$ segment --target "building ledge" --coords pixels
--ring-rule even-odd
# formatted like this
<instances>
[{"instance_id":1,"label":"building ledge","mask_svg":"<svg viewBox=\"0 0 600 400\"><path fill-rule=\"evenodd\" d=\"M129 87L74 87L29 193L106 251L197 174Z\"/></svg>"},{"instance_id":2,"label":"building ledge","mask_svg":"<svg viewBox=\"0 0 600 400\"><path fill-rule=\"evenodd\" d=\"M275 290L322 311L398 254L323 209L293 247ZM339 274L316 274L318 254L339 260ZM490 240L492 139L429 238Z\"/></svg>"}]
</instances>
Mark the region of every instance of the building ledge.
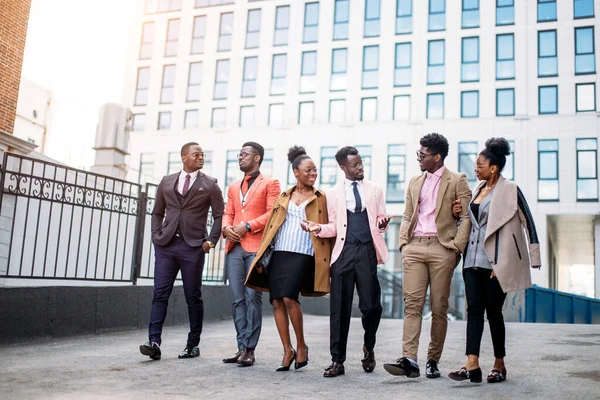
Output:
<instances>
[{"instance_id":1,"label":"building ledge","mask_svg":"<svg viewBox=\"0 0 600 400\"><path fill-rule=\"evenodd\" d=\"M38 146L27 141L19 138L0 129L0 150L11 152L23 155L28 155L35 150Z\"/></svg>"}]
</instances>

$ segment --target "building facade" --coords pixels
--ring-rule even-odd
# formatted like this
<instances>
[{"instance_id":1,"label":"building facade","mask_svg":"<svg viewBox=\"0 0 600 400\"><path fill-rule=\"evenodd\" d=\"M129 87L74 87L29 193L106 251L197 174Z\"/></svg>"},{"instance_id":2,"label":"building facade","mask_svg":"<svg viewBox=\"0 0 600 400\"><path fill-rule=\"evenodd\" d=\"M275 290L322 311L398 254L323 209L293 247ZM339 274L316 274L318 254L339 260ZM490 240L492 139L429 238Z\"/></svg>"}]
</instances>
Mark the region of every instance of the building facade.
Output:
<instances>
[{"instance_id":1,"label":"building facade","mask_svg":"<svg viewBox=\"0 0 600 400\"><path fill-rule=\"evenodd\" d=\"M54 106L53 97L51 91L25 78L21 78L16 114L14 125L14 135L28 142L37 146L36 151L45 154L47 141L51 133L51 128Z\"/></svg>"},{"instance_id":2,"label":"building facade","mask_svg":"<svg viewBox=\"0 0 600 400\"><path fill-rule=\"evenodd\" d=\"M447 167L466 173L473 187L476 183L473 164L487 137L504 136L512 143L512 153L503 175L517 182L528 199L536 221L542 248L543 269L533 272L534 284L600 297L600 261L593 256L600 253L600 205L598 201L598 140L599 132L597 56L595 48L599 38L596 16L600 11L600 0L546 0L449 1L445 0L261 0L148 0L140 2L140 23L130 36L131 48L124 89L124 102L133 112L130 153L130 178L145 182L158 182L164 175L181 169L179 147L187 141L199 141L207 154L206 173L217 177L223 188L240 176L236 156L243 141L259 141L267 150L262 172L278 177L286 187L294 184L286 158L289 145L303 145L319 167L318 187L326 190L343 177L333 157L339 146L357 145L366 163L367 175L385 189L390 214L402 215L406 187L409 178L420 173L415 154L422 134L439 131L450 140ZM397 248L398 216L387 235L390 249ZM393 272L401 270L400 255L395 251L385 268Z\"/></svg>"}]
</instances>

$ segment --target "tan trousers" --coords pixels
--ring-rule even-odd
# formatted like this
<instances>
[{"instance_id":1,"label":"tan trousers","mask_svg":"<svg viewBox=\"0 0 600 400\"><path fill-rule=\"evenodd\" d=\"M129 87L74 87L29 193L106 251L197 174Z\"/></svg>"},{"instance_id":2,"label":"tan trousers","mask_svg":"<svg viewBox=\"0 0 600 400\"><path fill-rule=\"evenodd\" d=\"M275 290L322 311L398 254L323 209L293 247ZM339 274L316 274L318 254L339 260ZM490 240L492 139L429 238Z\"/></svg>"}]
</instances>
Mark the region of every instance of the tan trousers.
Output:
<instances>
[{"instance_id":1,"label":"tan trousers","mask_svg":"<svg viewBox=\"0 0 600 400\"><path fill-rule=\"evenodd\" d=\"M436 237L414 237L402 250L403 264L403 276L402 281L403 287L404 309L403 344L403 356L411 358L416 361L417 357L422 321L422 313L426 297L428 286L430 286L430 306L432 311L431 340L428 350L427 360L439 361L442 353L447 330L447 318L448 302L451 281L456 263L456 252L443 246Z\"/></svg>"}]
</instances>

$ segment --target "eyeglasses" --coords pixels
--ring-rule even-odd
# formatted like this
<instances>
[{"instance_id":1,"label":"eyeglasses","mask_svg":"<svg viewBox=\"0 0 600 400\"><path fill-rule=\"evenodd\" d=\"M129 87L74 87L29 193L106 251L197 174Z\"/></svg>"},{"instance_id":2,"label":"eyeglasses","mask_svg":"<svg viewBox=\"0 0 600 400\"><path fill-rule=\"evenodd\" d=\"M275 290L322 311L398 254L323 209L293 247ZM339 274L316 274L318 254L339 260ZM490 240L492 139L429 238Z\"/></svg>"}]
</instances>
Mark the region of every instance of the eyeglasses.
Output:
<instances>
[{"instance_id":1,"label":"eyeglasses","mask_svg":"<svg viewBox=\"0 0 600 400\"><path fill-rule=\"evenodd\" d=\"M189 154L186 156L190 156L194 158L205 158L205 153L203 152L197 152Z\"/></svg>"},{"instance_id":2,"label":"eyeglasses","mask_svg":"<svg viewBox=\"0 0 600 400\"><path fill-rule=\"evenodd\" d=\"M315 173L313 174L318 174L318 168L313 168L315 169L298 170L300 171L304 171L303 172L309 175Z\"/></svg>"},{"instance_id":3,"label":"eyeglasses","mask_svg":"<svg viewBox=\"0 0 600 400\"><path fill-rule=\"evenodd\" d=\"M425 153L418 150L416 152L417 160L421 160L427 157L428 156L433 156L438 153Z\"/></svg>"},{"instance_id":4,"label":"eyeglasses","mask_svg":"<svg viewBox=\"0 0 600 400\"><path fill-rule=\"evenodd\" d=\"M256 155L256 153L250 152L242 152L236 155L238 156L235 156L239 159L242 159L249 155Z\"/></svg>"},{"instance_id":5,"label":"eyeglasses","mask_svg":"<svg viewBox=\"0 0 600 400\"><path fill-rule=\"evenodd\" d=\"M484 165L476 164L475 166L475 170L478 170L490 167L489 163L488 165Z\"/></svg>"},{"instance_id":6,"label":"eyeglasses","mask_svg":"<svg viewBox=\"0 0 600 400\"><path fill-rule=\"evenodd\" d=\"M349 167L354 168L363 168L363 162L358 162L360 163L350 164L348 165Z\"/></svg>"}]
</instances>

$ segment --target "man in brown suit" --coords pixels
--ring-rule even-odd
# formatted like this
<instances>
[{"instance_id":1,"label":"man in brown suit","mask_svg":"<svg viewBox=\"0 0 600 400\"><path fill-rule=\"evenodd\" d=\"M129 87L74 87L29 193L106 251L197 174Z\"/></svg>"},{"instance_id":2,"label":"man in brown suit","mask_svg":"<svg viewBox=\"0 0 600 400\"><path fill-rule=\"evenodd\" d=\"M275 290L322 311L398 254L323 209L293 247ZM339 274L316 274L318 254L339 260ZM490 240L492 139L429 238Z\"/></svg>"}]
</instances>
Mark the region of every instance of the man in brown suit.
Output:
<instances>
[{"instance_id":1,"label":"man in brown suit","mask_svg":"<svg viewBox=\"0 0 600 400\"><path fill-rule=\"evenodd\" d=\"M426 173L412 178L407 189L405 210L399 236L399 248L402 253L403 269L404 324L403 329L403 355L395 363L385 364L384 368L392 375L405 375L413 379L420 375L417 359L418 347L422 321L422 312L429 285L432 315L431 338L427 355L426 376L430 378L438 378L440 374L437 364L441 357L447 329L447 314L450 285L454 269L460 260L460 254L465 250L471 225L468 213L468 204L471 198L471 193L465 175L449 171L444 165L444 160L448 153L449 146L446 137L436 133L430 133L421 138L417 157L421 170ZM458 200L462 203L462 210L458 221L452 216L452 204Z\"/></svg>"}]
</instances>

